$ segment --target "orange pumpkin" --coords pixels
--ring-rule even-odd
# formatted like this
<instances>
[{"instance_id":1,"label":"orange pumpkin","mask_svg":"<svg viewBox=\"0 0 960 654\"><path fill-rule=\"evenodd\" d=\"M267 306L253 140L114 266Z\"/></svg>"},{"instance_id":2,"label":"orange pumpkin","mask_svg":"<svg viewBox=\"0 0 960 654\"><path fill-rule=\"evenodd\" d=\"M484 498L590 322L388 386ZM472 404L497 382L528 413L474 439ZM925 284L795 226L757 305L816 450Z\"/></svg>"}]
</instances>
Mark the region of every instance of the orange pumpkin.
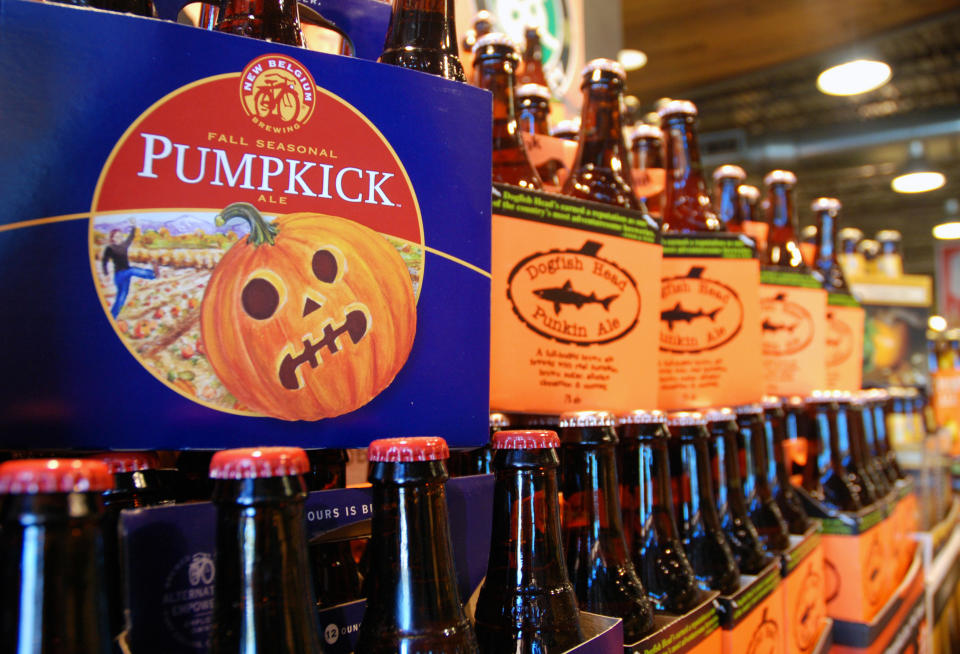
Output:
<instances>
[{"instance_id":1,"label":"orange pumpkin","mask_svg":"<svg viewBox=\"0 0 960 654\"><path fill-rule=\"evenodd\" d=\"M219 226L238 216L251 223L250 237L235 242L214 268L204 294L201 312L202 339L207 357L221 381L239 403L266 415L289 420L313 420L345 414L365 405L388 386L405 363L413 343L416 326L416 306L410 275L397 250L378 232L348 219L310 213L287 214L267 224L255 207L247 203L232 203L215 219Z\"/></svg>"}]
</instances>

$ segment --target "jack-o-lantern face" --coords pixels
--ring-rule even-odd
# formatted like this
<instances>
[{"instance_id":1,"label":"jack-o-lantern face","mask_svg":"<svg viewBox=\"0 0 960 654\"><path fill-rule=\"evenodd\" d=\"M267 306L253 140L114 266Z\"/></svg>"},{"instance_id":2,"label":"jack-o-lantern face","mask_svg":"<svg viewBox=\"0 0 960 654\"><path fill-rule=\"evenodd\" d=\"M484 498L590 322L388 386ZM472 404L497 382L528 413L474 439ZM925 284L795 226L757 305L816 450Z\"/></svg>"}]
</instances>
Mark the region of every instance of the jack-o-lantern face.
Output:
<instances>
[{"instance_id":1,"label":"jack-o-lantern face","mask_svg":"<svg viewBox=\"0 0 960 654\"><path fill-rule=\"evenodd\" d=\"M267 415L285 419L314 420L343 414L361 407L388 386L407 359L414 338L416 319L415 301L410 276L397 250L376 232L350 220L316 214L287 214L268 225L251 204L235 203L218 216L218 224L239 216L251 222L251 237L234 245L214 269L204 297L201 325L209 359L221 381L241 403Z\"/></svg>"}]
</instances>

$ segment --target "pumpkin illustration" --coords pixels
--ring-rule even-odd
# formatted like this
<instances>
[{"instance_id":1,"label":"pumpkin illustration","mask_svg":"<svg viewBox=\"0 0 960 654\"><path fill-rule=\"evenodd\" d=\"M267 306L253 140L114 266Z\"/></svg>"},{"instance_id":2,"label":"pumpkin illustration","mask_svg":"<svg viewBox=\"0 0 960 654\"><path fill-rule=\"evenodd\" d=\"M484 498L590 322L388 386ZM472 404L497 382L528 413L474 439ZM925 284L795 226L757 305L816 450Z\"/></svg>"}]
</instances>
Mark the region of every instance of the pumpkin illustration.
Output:
<instances>
[{"instance_id":1,"label":"pumpkin illustration","mask_svg":"<svg viewBox=\"0 0 960 654\"><path fill-rule=\"evenodd\" d=\"M212 271L201 306L201 331L206 354L217 376L239 403L259 413L287 420L313 420L345 414L365 405L388 386L405 363L413 343L416 326L416 306L410 275L397 250L378 232L348 219L311 213L286 214L268 224L253 205L234 202L216 217L218 227L237 217L250 223L249 238L235 242Z\"/></svg>"}]
</instances>

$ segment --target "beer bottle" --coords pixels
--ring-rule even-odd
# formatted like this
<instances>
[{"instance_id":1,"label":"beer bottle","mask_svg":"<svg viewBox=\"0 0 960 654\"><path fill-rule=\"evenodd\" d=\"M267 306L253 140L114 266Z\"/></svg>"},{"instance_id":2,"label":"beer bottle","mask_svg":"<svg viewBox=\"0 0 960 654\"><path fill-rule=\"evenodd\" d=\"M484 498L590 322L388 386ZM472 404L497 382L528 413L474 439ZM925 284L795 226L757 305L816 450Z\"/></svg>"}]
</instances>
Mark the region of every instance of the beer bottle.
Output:
<instances>
[{"instance_id":1,"label":"beer bottle","mask_svg":"<svg viewBox=\"0 0 960 654\"><path fill-rule=\"evenodd\" d=\"M489 474L493 472L492 463L493 452L489 443L477 448L467 448L451 449L448 461L448 472L451 477ZM509 417L505 414L492 411L489 415L489 431L491 439L495 433L510 428L511 422Z\"/></svg>"},{"instance_id":2,"label":"beer bottle","mask_svg":"<svg viewBox=\"0 0 960 654\"><path fill-rule=\"evenodd\" d=\"M110 452L94 455L89 458L103 462L114 477L114 486L103 493L105 512L103 521L105 537L104 542L104 559L111 629L111 633L118 634L124 629L123 569L120 554L119 523L121 510L171 503L175 500L163 485L158 472L160 466L158 456L153 452Z\"/></svg>"},{"instance_id":3,"label":"beer bottle","mask_svg":"<svg viewBox=\"0 0 960 654\"><path fill-rule=\"evenodd\" d=\"M775 552L785 552L789 547L789 528L778 505L775 501L772 488L768 482L771 471L776 477L776 468L768 449L764 419L764 410L761 405L751 404L736 407L739 432L737 439L739 452L738 457L741 467L745 471L743 476L744 490L750 515L766 549Z\"/></svg>"},{"instance_id":4,"label":"beer bottle","mask_svg":"<svg viewBox=\"0 0 960 654\"><path fill-rule=\"evenodd\" d=\"M850 416L852 439L855 446L855 452L865 473L869 478L876 491L876 495L878 499L888 494L893 488L878 460L876 454L872 420L869 414L869 396L859 391L853 397L850 403Z\"/></svg>"},{"instance_id":5,"label":"beer bottle","mask_svg":"<svg viewBox=\"0 0 960 654\"><path fill-rule=\"evenodd\" d=\"M562 191L564 195L637 210L640 204L634 193L629 172L629 152L624 139L621 117L621 103L626 74L622 66L616 62L608 59L594 59L586 65L582 72L583 101L577 151L570 175L565 182Z\"/></svg>"},{"instance_id":6,"label":"beer bottle","mask_svg":"<svg viewBox=\"0 0 960 654\"><path fill-rule=\"evenodd\" d=\"M737 187L740 209L740 216L743 222L762 222L759 207L759 201L760 193L756 186L741 184Z\"/></svg>"},{"instance_id":7,"label":"beer bottle","mask_svg":"<svg viewBox=\"0 0 960 654\"><path fill-rule=\"evenodd\" d=\"M740 166L729 164L718 167L713 173L713 177L715 184L714 192L715 210L716 215L728 232L743 232L743 218L740 194L738 189L746 178L746 173Z\"/></svg>"},{"instance_id":8,"label":"beer bottle","mask_svg":"<svg viewBox=\"0 0 960 654\"><path fill-rule=\"evenodd\" d=\"M622 520L616 464L616 450L618 443L613 415L602 410L561 413L560 422L562 447L561 456L561 489L564 499L562 524L568 572L582 610L623 619L624 642L632 645L654 629L652 607L627 551Z\"/></svg>"},{"instance_id":9,"label":"beer bottle","mask_svg":"<svg viewBox=\"0 0 960 654\"><path fill-rule=\"evenodd\" d=\"M493 181L536 190L542 190L542 181L530 161L518 127L514 92L515 86L515 73L519 58L514 45L510 39L501 33L491 33L479 39L474 47L474 68L477 86L491 91L493 95L493 158L492 167Z\"/></svg>"},{"instance_id":10,"label":"beer bottle","mask_svg":"<svg viewBox=\"0 0 960 654\"><path fill-rule=\"evenodd\" d=\"M663 104L659 110L661 125L666 141L665 153L666 161L666 179L663 212L663 231L686 233L724 231L723 224L712 209L701 161L696 127L697 109L692 102L685 100L672 100Z\"/></svg>"},{"instance_id":11,"label":"beer bottle","mask_svg":"<svg viewBox=\"0 0 960 654\"><path fill-rule=\"evenodd\" d=\"M367 584L367 608L359 631L355 654L395 654L399 652L429 652L433 654L477 654L479 650L473 628L464 611L458 592L450 534L445 484L448 477L444 463L449 454L446 442L438 437L378 439L368 447L373 508L372 535L368 548L370 568Z\"/></svg>"},{"instance_id":12,"label":"beer bottle","mask_svg":"<svg viewBox=\"0 0 960 654\"><path fill-rule=\"evenodd\" d=\"M556 138L573 141L579 141L580 125L579 117L578 119L563 120L557 123L550 131L550 135Z\"/></svg>"},{"instance_id":13,"label":"beer bottle","mask_svg":"<svg viewBox=\"0 0 960 654\"><path fill-rule=\"evenodd\" d=\"M847 434L847 446L848 450L843 458L851 481L859 489L861 502L866 506L875 503L880 497L870 475L866 471L855 429L853 410L853 398L852 393L845 391L834 391L840 414L846 419L838 420L838 429L845 429Z\"/></svg>"},{"instance_id":14,"label":"beer bottle","mask_svg":"<svg viewBox=\"0 0 960 654\"><path fill-rule=\"evenodd\" d=\"M519 115L518 120L520 131L524 133L549 136L550 92L547 87L536 84L523 84L517 88L516 95Z\"/></svg>"},{"instance_id":15,"label":"beer bottle","mask_svg":"<svg viewBox=\"0 0 960 654\"><path fill-rule=\"evenodd\" d=\"M782 399L772 396L765 396L762 403L764 411L764 433L769 457L766 475L767 481L775 501L792 534L804 534L810 526L810 521L804 509L800 498L792 486L784 458L784 442L786 438L786 426L787 418Z\"/></svg>"},{"instance_id":16,"label":"beer bottle","mask_svg":"<svg viewBox=\"0 0 960 654\"><path fill-rule=\"evenodd\" d=\"M419 71L455 81L465 82L464 70L459 58L455 23L454 0L394 0L383 52L379 58L379 62Z\"/></svg>"},{"instance_id":17,"label":"beer bottle","mask_svg":"<svg viewBox=\"0 0 960 654\"><path fill-rule=\"evenodd\" d=\"M217 511L214 598L210 654L320 654L321 650L313 590L308 573L304 504L307 493L303 475L309 471L309 461L303 449L290 447L262 447L224 450L216 453L210 462L210 476L214 481L213 501Z\"/></svg>"},{"instance_id":18,"label":"beer bottle","mask_svg":"<svg viewBox=\"0 0 960 654\"><path fill-rule=\"evenodd\" d=\"M482 653L558 654L572 648L585 639L580 626L577 598L568 577L562 550L557 476L559 439L553 431L498 431L493 437L495 482L493 524L486 577L479 593L475 615L477 641Z\"/></svg>"},{"instance_id":19,"label":"beer bottle","mask_svg":"<svg viewBox=\"0 0 960 654\"><path fill-rule=\"evenodd\" d=\"M308 543L308 555L314 590L318 609L327 608L362 598L362 578L351 548L350 539L331 540L321 537L312 539ZM309 471L303 476L308 492L342 488L346 487L346 468L349 458L346 449L311 449L305 451L309 462Z\"/></svg>"},{"instance_id":20,"label":"beer bottle","mask_svg":"<svg viewBox=\"0 0 960 654\"><path fill-rule=\"evenodd\" d=\"M823 286L828 292L849 293L849 289L842 270L839 264L836 250L838 227L838 213L842 205L836 198L821 197L813 201L811 207L817 217L816 238L816 251L813 269L821 277Z\"/></svg>"},{"instance_id":21,"label":"beer bottle","mask_svg":"<svg viewBox=\"0 0 960 654\"><path fill-rule=\"evenodd\" d=\"M902 235L899 231L891 229L878 231L875 237L880 246L876 261L876 272L880 275L892 278L898 278L903 276Z\"/></svg>"},{"instance_id":22,"label":"beer bottle","mask_svg":"<svg viewBox=\"0 0 960 654\"><path fill-rule=\"evenodd\" d=\"M880 462L891 484L895 484L898 479L902 479L906 476L901 469L895 453L889 442L887 419L887 413L892 401L891 393L885 389L871 389L869 393L870 399L870 414L872 418L873 431Z\"/></svg>"},{"instance_id":23,"label":"beer bottle","mask_svg":"<svg viewBox=\"0 0 960 654\"><path fill-rule=\"evenodd\" d=\"M494 16L487 10L481 10L475 14L472 23L472 28L468 29L463 39L463 49L467 52L472 52L473 47L478 39L493 31Z\"/></svg>"},{"instance_id":24,"label":"beer bottle","mask_svg":"<svg viewBox=\"0 0 960 654\"><path fill-rule=\"evenodd\" d=\"M632 171L637 193L641 201L645 203L650 215L658 220L662 220L663 191L665 171L663 143L663 135L660 128L650 124L638 124L631 133ZM660 189L654 193L651 189Z\"/></svg>"},{"instance_id":25,"label":"beer bottle","mask_svg":"<svg viewBox=\"0 0 960 654\"><path fill-rule=\"evenodd\" d=\"M803 487L814 497L827 505L842 511L855 512L863 508L860 490L852 481L847 471L850 450L848 429L845 412L841 412L833 392L816 391L806 399L808 431L807 444L807 458L803 476Z\"/></svg>"},{"instance_id":26,"label":"beer bottle","mask_svg":"<svg viewBox=\"0 0 960 654\"><path fill-rule=\"evenodd\" d=\"M737 439L739 430L734 410L727 408L708 410L704 415L710 436L710 448L712 487L717 497L717 504L722 529L736 558L740 571L745 574L757 574L773 560L764 551L759 533L750 516L744 490Z\"/></svg>"},{"instance_id":27,"label":"beer bottle","mask_svg":"<svg viewBox=\"0 0 960 654\"><path fill-rule=\"evenodd\" d=\"M696 578L679 537L674 513L667 445L670 437L666 427L667 417L662 412L637 410L617 416L619 443L617 460L621 504L626 540L634 565L656 609L679 614L686 613L696 605L698 597Z\"/></svg>"},{"instance_id":28,"label":"beer bottle","mask_svg":"<svg viewBox=\"0 0 960 654\"><path fill-rule=\"evenodd\" d=\"M804 262L810 269L814 267L817 247L818 233L817 225L807 225L800 230L800 247Z\"/></svg>"},{"instance_id":29,"label":"beer bottle","mask_svg":"<svg viewBox=\"0 0 960 654\"><path fill-rule=\"evenodd\" d=\"M524 31L525 44L522 56L522 66L519 76L519 84L534 84L549 88L543 69L543 57L540 28L529 24Z\"/></svg>"},{"instance_id":30,"label":"beer bottle","mask_svg":"<svg viewBox=\"0 0 960 654\"><path fill-rule=\"evenodd\" d=\"M675 514L681 539L700 586L706 590L718 590L726 595L738 589L740 569L736 562L734 553L724 534L717 510L717 498L713 491L708 444L710 439L703 414L692 412L671 413L668 420L670 432L669 445L670 471Z\"/></svg>"},{"instance_id":31,"label":"beer bottle","mask_svg":"<svg viewBox=\"0 0 960 654\"><path fill-rule=\"evenodd\" d=\"M156 17L157 14L154 6L152 0L90 0L89 6L105 10L123 13L130 13L141 16L150 17ZM69 3L72 4L82 4L80 3Z\"/></svg>"},{"instance_id":32,"label":"beer bottle","mask_svg":"<svg viewBox=\"0 0 960 654\"><path fill-rule=\"evenodd\" d=\"M180 483L176 497L176 502L199 501L210 501L214 484L209 475L209 467L215 450L183 450L177 455L176 466L180 474Z\"/></svg>"},{"instance_id":33,"label":"beer bottle","mask_svg":"<svg viewBox=\"0 0 960 654\"><path fill-rule=\"evenodd\" d=\"M765 257L760 261L765 265L788 269L806 269L797 238L798 224L793 195L793 189L796 183L796 177L792 172L783 170L773 170L766 175L764 182L767 188L767 198L766 205L767 211L766 220L768 231Z\"/></svg>"},{"instance_id":34,"label":"beer bottle","mask_svg":"<svg viewBox=\"0 0 960 654\"><path fill-rule=\"evenodd\" d=\"M71 459L20 459L0 464L0 494L5 495L0 512L0 568L0 651L12 654L111 654L112 646L104 571L103 493L113 487L114 481L106 465L99 461Z\"/></svg>"},{"instance_id":35,"label":"beer bottle","mask_svg":"<svg viewBox=\"0 0 960 654\"><path fill-rule=\"evenodd\" d=\"M864 236L862 231L856 228L847 227L839 230L838 235L838 259L841 266L846 277L854 277L861 276L866 273L866 263L861 252L859 252L858 247Z\"/></svg>"},{"instance_id":36,"label":"beer bottle","mask_svg":"<svg viewBox=\"0 0 960 654\"><path fill-rule=\"evenodd\" d=\"M220 0L220 8L215 30L250 37L266 41L301 47L305 44L300 22L298 3L280 0Z\"/></svg>"}]
</instances>

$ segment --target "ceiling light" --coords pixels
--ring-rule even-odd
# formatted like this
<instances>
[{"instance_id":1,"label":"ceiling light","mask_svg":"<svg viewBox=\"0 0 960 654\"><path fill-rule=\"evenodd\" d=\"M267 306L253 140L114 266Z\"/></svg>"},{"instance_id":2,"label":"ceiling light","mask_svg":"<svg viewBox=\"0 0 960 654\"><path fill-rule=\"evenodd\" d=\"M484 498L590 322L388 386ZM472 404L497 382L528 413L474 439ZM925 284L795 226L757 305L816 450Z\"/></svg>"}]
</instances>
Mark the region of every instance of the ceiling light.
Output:
<instances>
[{"instance_id":1,"label":"ceiling light","mask_svg":"<svg viewBox=\"0 0 960 654\"><path fill-rule=\"evenodd\" d=\"M947 326L947 321L943 316L937 315L931 315L928 320L928 328L933 331L937 332L941 332L945 330Z\"/></svg>"},{"instance_id":2,"label":"ceiling light","mask_svg":"<svg viewBox=\"0 0 960 654\"><path fill-rule=\"evenodd\" d=\"M829 95L846 96L859 94L874 90L885 84L891 78L891 69L885 62L859 59L831 67L823 71L818 77L817 86L820 91Z\"/></svg>"},{"instance_id":3,"label":"ceiling light","mask_svg":"<svg viewBox=\"0 0 960 654\"><path fill-rule=\"evenodd\" d=\"M891 181L891 186L894 191L900 193L920 193L932 191L943 187L947 179L942 173L934 169L926 159L924 155L923 143L918 140L910 141L910 159L899 175Z\"/></svg>"},{"instance_id":4,"label":"ceiling light","mask_svg":"<svg viewBox=\"0 0 960 654\"><path fill-rule=\"evenodd\" d=\"M935 238L942 240L960 239L960 222L945 222L935 226L932 231Z\"/></svg>"},{"instance_id":5,"label":"ceiling light","mask_svg":"<svg viewBox=\"0 0 960 654\"><path fill-rule=\"evenodd\" d=\"M625 70L630 71L637 70L645 66L648 60L647 55L642 51L634 49L621 49L618 54L618 62L623 66Z\"/></svg>"}]
</instances>

